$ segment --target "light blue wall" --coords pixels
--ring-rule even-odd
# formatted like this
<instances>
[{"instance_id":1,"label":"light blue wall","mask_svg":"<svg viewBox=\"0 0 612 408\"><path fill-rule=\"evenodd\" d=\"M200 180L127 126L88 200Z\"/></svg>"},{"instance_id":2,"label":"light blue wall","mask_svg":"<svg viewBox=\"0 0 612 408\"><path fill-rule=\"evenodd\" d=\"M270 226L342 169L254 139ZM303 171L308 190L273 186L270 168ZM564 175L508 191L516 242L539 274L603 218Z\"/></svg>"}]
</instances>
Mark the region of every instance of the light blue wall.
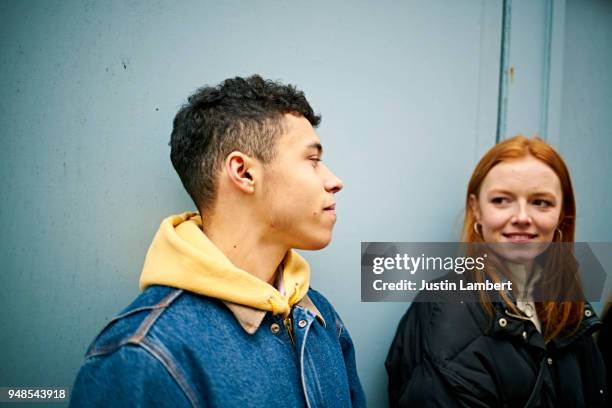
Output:
<instances>
[{"instance_id":1,"label":"light blue wall","mask_svg":"<svg viewBox=\"0 0 612 408\"><path fill-rule=\"evenodd\" d=\"M214 84L229 76L256 74L297 84L324 119L318 131L326 148L325 162L344 180L345 188L338 196L339 217L333 243L323 251L303 253L313 266L313 284L335 304L355 340L359 370L371 406L386 405L386 378L383 362L398 320L408 305L360 303L360 241L451 241L457 239L465 185L476 160L495 141L502 1L415 1L379 2L185 1L179 5L170 1L93 2L75 1L2 2L0 8L0 212L3 295L0 299L0 386L70 386L87 345L100 328L138 293L137 281L146 249L162 217L193 208L170 164L168 142L172 118L187 95L203 84ZM584 130L581 143L565 132L560 146L567 152L573 171L586 161L582 154L600 154L610 147L610 123L602 106L610 106L610 82L601 70L601 83L589 78L583 104L596 104L599 114L577 111L563 128ZM602 163L574 176L578 192L608 200L585 208L592 213L585 218L584 240L592 235L611 241L608 211L610 164L602 156ZM587 10L577 21L565 57L581 51L580 28L589 18ZM587 73L566 74L568 93L575 94ZM609 67L610 31L604 32L594 62L604 54ZM572 156L576 143L585 151ZM591 147L589 137L601 144Z\"/></svg>"},{"instance_id":2,"label":"light blue wall","mask_svg":"<svg viewBox=\"0 0 612 408\"><path fill-rule=\"evenodd\" d=\"M612 238L612 82L610 78L612 71L612 2L608 0L598 0L586 2L578 0L568 0L566 6L565 41L563 75L561 126L559 149L568 161L572 175L576 193L578 206L577 227L577 240L611 242Z\"/></svg>"},{"instance_id":3,"label":"light blue wall","mask_svg":"<svg viewBox=\"0 0 612 408\"><path fill-rule=\"evenodd\" d=\"M507 14L510 25L507 32L509 39L507 43L509 60L508 59L507 96L506 126L501 138L508 138L520 133L530 136L537 134L542 135L541 126L541 115L542 107L545 103L542 88L545 79L543 75L547 45L546 26L547 0L508 0Z\"/></svg>"},{"instance_id":4,"label":"light blue wall","mask_svg":"<svg viewBox=\"0 0 612 408\"><path fill-rule=\"evenodd\" d=\"M612 71L612 0L596 0L587 2L579 0L568 0L566 4L565 35L565 44L563 58L563 81L561 104L560 133L558 143L559 149L568 162L577 199L577 230L576 239L580 241L612 242L612 114L612 81L609 76ZM612 302L612 277L608 268L608 277L604 290L604 298ZM600 260L607 260L607 265L612 265L612 253L600 253ZM595 304L599 311L603 310L604 304Z\"/></svg>"}]
</instances>

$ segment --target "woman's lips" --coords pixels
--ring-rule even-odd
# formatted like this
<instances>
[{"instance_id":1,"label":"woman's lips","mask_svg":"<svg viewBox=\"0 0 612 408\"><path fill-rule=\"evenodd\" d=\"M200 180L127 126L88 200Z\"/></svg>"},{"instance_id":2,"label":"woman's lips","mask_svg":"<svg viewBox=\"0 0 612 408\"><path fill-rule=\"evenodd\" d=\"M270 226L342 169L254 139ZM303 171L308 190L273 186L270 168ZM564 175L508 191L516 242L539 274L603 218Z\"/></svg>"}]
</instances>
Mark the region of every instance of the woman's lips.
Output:
<instances>
[{"instance_id":1,"label":"woman's lips","mask_svg":"<svg viewBox=\"0 0 612 408\"><path fill-rule=\"evenodd\" d=\"M523 233L504 233L502 234L509 242L518 243L530 242L538 236L537 234Z\"/></svg>"}]
</instances>

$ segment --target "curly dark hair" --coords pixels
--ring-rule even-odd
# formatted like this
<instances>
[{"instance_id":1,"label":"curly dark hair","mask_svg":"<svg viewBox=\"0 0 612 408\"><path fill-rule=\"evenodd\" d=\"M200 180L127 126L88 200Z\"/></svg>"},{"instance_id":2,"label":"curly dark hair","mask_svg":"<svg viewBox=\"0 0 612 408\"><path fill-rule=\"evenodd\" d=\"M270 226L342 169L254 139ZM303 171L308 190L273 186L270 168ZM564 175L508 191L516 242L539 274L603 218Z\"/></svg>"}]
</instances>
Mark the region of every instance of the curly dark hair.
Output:
<instances>
[{"instance_id":1,"label":"curly dark hair","mask_svg":"<svg viewBox=\"0 0 612 408\"><path fill-rule=\"evenodd\" d=\"M215 87L206 86L199 89L188 98L188 103L181 107L174 119L170 142L172 163L181 180L184 187L200 211L211 210L216 197L218 174L227 155L233 151L240 151L258 159L265 165L274 159L276 152L275 144L278 137L285 131L283 115L289 113L306 118L314 128L320 123L320 116L315 115L304 94L292 85L287 85L264 79L257 74L246 78L238 77L227 79Z\"/></svg>"}]
</instances>

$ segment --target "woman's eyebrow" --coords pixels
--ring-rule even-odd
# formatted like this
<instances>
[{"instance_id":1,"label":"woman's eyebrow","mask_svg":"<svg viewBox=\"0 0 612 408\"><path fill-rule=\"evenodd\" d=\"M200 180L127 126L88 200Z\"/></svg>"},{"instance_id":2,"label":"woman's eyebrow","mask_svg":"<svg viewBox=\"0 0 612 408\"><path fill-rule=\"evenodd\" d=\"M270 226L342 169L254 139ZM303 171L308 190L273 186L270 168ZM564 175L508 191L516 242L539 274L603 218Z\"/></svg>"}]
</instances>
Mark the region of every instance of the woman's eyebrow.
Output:
<instances>
[{"instance_id":1,"label":"woman's eyebrow","mask_svg":"<svg viewBox=\"0 0 612 408\"><path fill-rule=\"evenodd\" d=\"M554 192L547 190L537 190L533 192L529 192L530 197L531 196L542 196L553 197L554 199L555 195ZM489 196L497 194L510 195L515 195L511 191L499 188L495 188L488 191L487 194Z\"/></svg>"},{"instance_id":2,"label":"woman's eyebrow","mask_svg":"<svg viewBox=\"0 0 612 408\"><path fill-rule=\"evenodd\" d=\"M511 192L507 190L498 188L496 188L489 190L487 193L487 195L501 194L508 195L513 195L512 192Z\"/></svg>"},{"instance_id":3,"label":"woman's eyebrow","mask_svg":"<svg viewBox=\"0 0 612 408\"><path fill-rule=\"evenodd\" d=\"M543 197L555 199L556 197L554 193L550 191L546 190L541 190L533 193L531 195L535 197Z\"/></svg>"}]
</instances>

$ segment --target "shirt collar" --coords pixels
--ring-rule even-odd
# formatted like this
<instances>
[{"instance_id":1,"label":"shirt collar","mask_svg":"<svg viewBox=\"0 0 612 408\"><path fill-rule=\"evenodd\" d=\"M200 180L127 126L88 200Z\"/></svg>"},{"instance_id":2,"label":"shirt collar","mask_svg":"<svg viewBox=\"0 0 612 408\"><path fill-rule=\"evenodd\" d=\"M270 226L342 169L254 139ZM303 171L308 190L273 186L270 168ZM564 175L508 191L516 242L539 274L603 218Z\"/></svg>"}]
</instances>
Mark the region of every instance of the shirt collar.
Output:
<instances>
[{"instance_id":1,"label":"shirt collar","mask_svg":"<svg viewBox=\"0 0 612 408\"><path fill-rule=\"evenodd\" d=\"M222 301L229 309L238 321L243 329L250 334L254 334L261 324L267 312L263 310L256 309L251 307L226 301ZM295 305L311 311L319 321L325 328L326 323L322 315L309 297L306 295Z\"/></svg>"}]
</instances>

